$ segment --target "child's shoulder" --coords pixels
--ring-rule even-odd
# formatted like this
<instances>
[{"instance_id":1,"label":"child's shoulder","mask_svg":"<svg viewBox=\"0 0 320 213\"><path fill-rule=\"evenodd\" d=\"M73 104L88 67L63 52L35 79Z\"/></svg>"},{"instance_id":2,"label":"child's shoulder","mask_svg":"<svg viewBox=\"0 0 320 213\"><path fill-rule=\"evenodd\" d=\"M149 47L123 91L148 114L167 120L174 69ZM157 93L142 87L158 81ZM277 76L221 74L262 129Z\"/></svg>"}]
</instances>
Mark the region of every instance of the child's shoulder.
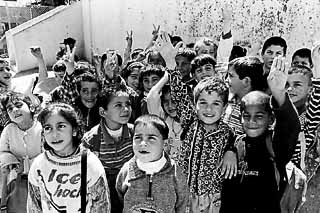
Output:
<instances>
[{"instance_id":1,"label":"child's shoulder","mask_svg":"<svg viewBox=\"0 0 320 213\"><path fill-rule=\"evenodd\" d=\"M100 126L100 124L97 125L92 128L87 132L84 134L82 140L86 141L90 141L94 136L99 134L100 131L98 131Z\"/></svg>"}]
</instances>

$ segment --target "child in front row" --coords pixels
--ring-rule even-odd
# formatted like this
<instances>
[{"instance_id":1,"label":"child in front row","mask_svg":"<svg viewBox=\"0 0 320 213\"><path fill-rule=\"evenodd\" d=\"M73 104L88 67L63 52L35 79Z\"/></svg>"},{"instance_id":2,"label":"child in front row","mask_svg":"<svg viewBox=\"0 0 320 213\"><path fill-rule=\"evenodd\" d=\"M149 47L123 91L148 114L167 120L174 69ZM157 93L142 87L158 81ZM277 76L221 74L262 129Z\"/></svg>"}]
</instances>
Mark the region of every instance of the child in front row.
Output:
<instances>
[{"instance_id":1,"label":"child in front row","mask_svg":"<svg viewBox=\"0 0 320 213\"><path fill-rule=\"evenodd\" d=\"M235 143L238 153L239 168L237 177L230 180L225 180L221 195L221 213L243 212L258 213L280 213L280 199L287 182L286 177L286 165L289 161L292 155L298 136L300 129L300 124L298 115L285 89L288 74L284 67L284 59L278 56L274 61L268 76L268 84L272 93L271 108L269 95L259 91L253 91L244 96L241 101L241 120L245 134L238 137ZM274 123L274 115L276 120L273 132L267 128Z\"/></svg>"},{"instance_id":2,"label":"child in front row","mask_svg":"<svg viewBox=\"0 0 320 213\"><path fill-rule=\"evenodd\" d=\"M122 167L117 179L116 188L120 198L124 203L124 212L148 212L185 213L189 198L189 191L187 186L186 179L180 168L176 164L164 151L164 141L168 139L169 129L165 122L159 117L155 115L147 115L140 116L135 122L134 127L133 148L135 156Z\"/></svg>"},{"instance_id":3,"label":"child in front row","mask_svg":"<svg viewBox=\"0 0 320 213\"><path fill-rule=\"evenodd\" d=\"M104 170L102 164L96 156L88 150L84 154L87 154L87 165L85 166L87 170L86 185L86 205L82 207L80 200L82 194L81 179L83 178L81 165L82 157L84 149L79 146L81 141L80 126L79 119L73 107L67 104L61 103L54 103L44 108L38 116L38 120L42 124L43 132L43 136L45 140L44 147L46 151L38 156L36 158L31 166L28 178L28 199L27 212L39 213L42 212L86 212L90 213L103 212L110 213L110 209L109 190ZM80 210L85 207L85 211Z\"/></svg>"}]
</instances>

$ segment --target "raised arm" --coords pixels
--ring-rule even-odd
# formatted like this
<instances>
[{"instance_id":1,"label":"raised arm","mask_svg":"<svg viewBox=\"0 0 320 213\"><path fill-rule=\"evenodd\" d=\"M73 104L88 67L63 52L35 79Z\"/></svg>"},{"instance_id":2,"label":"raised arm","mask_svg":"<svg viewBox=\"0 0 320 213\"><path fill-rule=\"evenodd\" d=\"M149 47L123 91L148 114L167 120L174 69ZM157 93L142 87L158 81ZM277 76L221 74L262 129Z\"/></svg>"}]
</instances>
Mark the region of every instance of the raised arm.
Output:
<instances>
[{"instance_id":1,"label":"raised arm","mask_svg":"<svg viewBox=\"0 0 320 213\"><path fill-rule=\"evenodd\" d=\"M217 62L219 63L228 62L233 46L233 37L231 33L232 16L233 12L231 6L228 4L226 4L222 9L223 29L222 35L220 38L220 39L217 51Z\"/></svg>"},{"instance_id":2,"label":"raised arm","mask_svg":"<svg viewBox=\"0 0 320 213\"><path fill-rule=\"evenodd\" d=\"M127 63L129 60L130 62L130 56L132 48L133 39L132 34L133 34L132 29L129 33L127 30L126 34L127 32L126 41L127 41L127 45L124 51L124 55L123 68Z\"/></svg>"},{"instance_id":3,"label":"raised arm","mask_svg":"<svg viewBox=\"0 0 320 213\"><path fill-rule=\"evenodd\" d=\"M42 52L40 47L36 46L32 47L30 47L31 54L35 57L38 63L39 73L39 82L40 82L48 77L47 69L46 66Z\"/></svg>"},{"instance_id":4,"label":"raised arm","mask_svg":"<svg viewBox=\"0 0 320 213\"><path fill-rule=\"evenodd\" d=\"M163 87L169 80L169 73L166 71L163 77L158 81L156 85L155 84L149 92L146 99L147 101L147 108L149 113L152 114L158 115L160 117L164 118L164 113L162 108L160 96L161 96L161 92Z\"/></svg>"},{"instance_id":5,"label":"raised arm","mask_svg":"<svg viewBox=\"0 0 320 213\"><path fill-rule=\"evenodd\" d=\"M191 95L191 91L190 87L182 82L182 77L180 71L174 70L175 62L174 58L179 49L182 45L182 42L178 43L174 48L171 43L167 32L162 32L157 40L155 48L162 55L166 62L169 74L169 78L171 94L171 97L176 106L177 114L180 120L182 127L185 128L193 118L195 115L195 110L192 96Z\"/></svg>"},{"instance_id":6,"label":"raised arm","mask_svg":"<svg viewBox=\"0 0 320 213\"><path fill-rule=\"evenodd\" d=\"M300 130L300 123L299 119L298 114L289 97L286 92L285 87L287 80L288 74L288 70L287 66L283 57L279 56L280 57L275 58L271 67L271 69L267 79L269 87L272 93L272 102L273 109L275 114L276 122L274 130L273 145L274 152L276 157L276 161L279 167L279 168L283 169L287 163L288 163L292 156L294 148L296 145L298 137Z\"/></svg>"}]
</instances>

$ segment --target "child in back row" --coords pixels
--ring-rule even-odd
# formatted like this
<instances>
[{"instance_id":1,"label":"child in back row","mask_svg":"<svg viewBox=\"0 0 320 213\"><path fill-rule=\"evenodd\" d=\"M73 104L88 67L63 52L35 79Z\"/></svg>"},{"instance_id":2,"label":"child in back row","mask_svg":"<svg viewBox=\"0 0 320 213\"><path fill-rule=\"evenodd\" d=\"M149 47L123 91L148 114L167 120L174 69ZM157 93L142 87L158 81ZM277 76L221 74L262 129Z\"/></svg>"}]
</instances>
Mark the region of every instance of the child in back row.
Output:
<instances>
[{"instance_id":1,"label":"child in back row","mask_svg":"<svg viewBox=\"0 0 320 213\"><path fill-rule=\"evenodd\" d=\"M272 108L270 106L270 97L265 93L258 91L251 92L244 96L241 101L241 120L245 134L238 137L235 143L238 153L238 161L239 168L237 177L230 180L225 180L221 195L222 202L220 211L221 213L244 212L250 212L265 213L269 212L280 213L280 200L287 182L286 173L286 164L290 161L298 136L300 129L300 125L297 113L285 89L288 72L285 68L283 58L277 57L273 63L268 78L268 84L272 94L271 104ZM273 133L269 128L274 123L274 115L276 121Z\"/></svg>"},{"instance_id":2,"label":"child in back row","mask_svg":"<svg viewBox=\"0 0 320 213\"><path fill-rule=\"evenodd\" d=\"M172 212L182 213L186 213L189 200L189 191L187 186L186 179L182 171L177 165L164 151L164 141L168 139L168 135L169 129L165 122L156 115L143 115L136 120L134 126L133 148L135 156L122 167L117 178L116 188L120 198L124 203L124 212L164 212L168 213Z\"/></svg>"}]
</instances>

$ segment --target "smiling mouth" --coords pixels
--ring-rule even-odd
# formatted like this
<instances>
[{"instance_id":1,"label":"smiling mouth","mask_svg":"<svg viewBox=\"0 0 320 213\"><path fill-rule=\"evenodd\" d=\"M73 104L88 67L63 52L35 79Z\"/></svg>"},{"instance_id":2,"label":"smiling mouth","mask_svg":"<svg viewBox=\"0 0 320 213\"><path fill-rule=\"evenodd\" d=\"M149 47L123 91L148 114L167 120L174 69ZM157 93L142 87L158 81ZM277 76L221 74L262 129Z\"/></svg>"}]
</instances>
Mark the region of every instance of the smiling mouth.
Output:
<instances>
[{"instance_id":1,"label":"smiling mouth","mask_svg":"<svg viewBox=\"0 0 320 213\"><path fill-rule=\"evenodd\" d=\"M58 140L60 141L55 141L51 143L53 144L58 144L63 142L63 140Z\"/></svg>"},{"instance_id":2,"label":"smiling mouth","mask_svg":"<svg viewBox=\"0 0 320 213\"><path fill-rule=\"evenodd\" d=\"M22 114L17 114L19 115L15 115L15 118L18 118L22 116Z\"/></svg>"},{"instance_id":3,"label":"smiling mouth","mask_svg":"<svg viewBox=\"0 0 320 213\"><path fill-rule=\"evenodd\" d=\"M141 151L138 152L141 154L149 154L149 152L141 150Z\"/></svg>"}]
</instances>

